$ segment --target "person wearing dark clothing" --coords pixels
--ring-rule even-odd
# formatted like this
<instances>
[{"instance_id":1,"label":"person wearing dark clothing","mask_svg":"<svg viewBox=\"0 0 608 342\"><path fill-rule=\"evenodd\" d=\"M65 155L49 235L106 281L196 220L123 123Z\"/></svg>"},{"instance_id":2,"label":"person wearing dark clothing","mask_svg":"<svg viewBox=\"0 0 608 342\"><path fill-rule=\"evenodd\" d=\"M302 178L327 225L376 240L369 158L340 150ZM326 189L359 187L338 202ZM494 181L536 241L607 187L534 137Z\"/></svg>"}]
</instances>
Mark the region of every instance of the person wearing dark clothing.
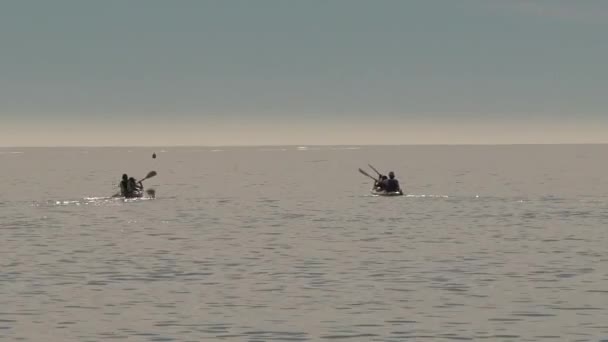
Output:
<instances>
[{"instance_id":1,"label":"person wearing dark clothing","mask_svg":"<svg viewBox=\"0 0 608 342\"><path fill-rule=\"evenodd\" d=\"M391 171L390 173L389 171L389 175L388 179L383 181L384 186L384 190L388 192L401 192L401 190L399 182L395 177L394 172Z\"/></svg>"},{"instance_id":2,"label":"person wearing dark clothing","mask_svg":"<svg viewBox=\"0 0 608 342\"><path fill-rule=\"evenodd\" d=\"M137 183L135 179L131 176L128 180L127 185L127 196L124 197L133 197L137 194L143 191L143 185L141 182Z\"/></svg>"},{"instance_id":3,"label":"person wearing dark clothing","mask_svg":"<svg viewBox=\"0 0 608 342\"><path fill-rule=\"evenodd\" d=\"M380 175L378 181L375 182L374 188L378 191L383 191L385 187L385 183L384 183L388 178L388 177L384 175Z\"/></svg>"},{"instance_id":4,"label":"person wearing dark clothing","mask_svg":"<svg viewBox=\"0 0 608 342\"><path fill-rule=\"evenodd\" d=\"M127 197L128 191L128 178L127 174L123 174L122 177L122 179L120 183L120 195L124 197Z\"/></svg>"}]
</instances>

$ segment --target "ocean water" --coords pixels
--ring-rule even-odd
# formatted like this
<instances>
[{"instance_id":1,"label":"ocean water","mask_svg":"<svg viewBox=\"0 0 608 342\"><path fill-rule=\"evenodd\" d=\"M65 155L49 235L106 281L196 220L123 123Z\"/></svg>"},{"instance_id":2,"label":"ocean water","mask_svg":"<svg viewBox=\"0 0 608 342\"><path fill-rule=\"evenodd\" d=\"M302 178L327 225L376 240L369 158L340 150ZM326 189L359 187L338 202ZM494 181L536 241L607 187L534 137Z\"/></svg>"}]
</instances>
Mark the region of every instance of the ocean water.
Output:
<instances>
[{"instance_id":1,"label":"ocean water","mask_svg":"<svg viewBox=\"0 0 608 342\"><path fill-rule=\"evenodd\" d=\"M608 145L477 146L172 148L1 148L0 156L0 340L13 341L413 341L483 340L492 341L608 341ZM369 171L368 162L386 172L394 170L408 196L390 198L370 196L371 181L357 172L359 166ZM157 191L157 199L125 200L111 199L123 171L138 178L155 169L159 175L143 183Z\"/></svg>"}]
</instances>

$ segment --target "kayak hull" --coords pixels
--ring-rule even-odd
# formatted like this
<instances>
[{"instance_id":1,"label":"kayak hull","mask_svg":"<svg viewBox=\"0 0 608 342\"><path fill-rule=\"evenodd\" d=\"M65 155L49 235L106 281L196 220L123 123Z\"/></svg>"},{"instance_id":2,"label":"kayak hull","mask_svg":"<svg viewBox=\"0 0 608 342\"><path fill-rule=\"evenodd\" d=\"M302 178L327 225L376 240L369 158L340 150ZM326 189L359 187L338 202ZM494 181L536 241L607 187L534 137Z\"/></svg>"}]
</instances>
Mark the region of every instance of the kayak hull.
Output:
<instances>
[{"instance_id":1,"label":"kayak hull","mask_svg":"<svg viewBox=\"0 0 608 342\"><path fill-rule=\"evenodd\" d=\"M149 198L155 198L155 194L156 194L155 190L151 189L149 189L145 191L137 191L133 193L128 196L114 196L117 197L127 199Z\"/></svg>"},{"instance_id":2,"label":"kayak hull","mask_svg":"<svg viewBox=\"0 0 608 342\"><path fill-rule=\"evenodd\" d=\"M399 196L403 196L403 193L401 192L391 192L381 191L371 190L372 195L377 196L392 197Z\"/></svg>"},{"instance_id":3,"label":"kayak hull","mask_svg":"<svg viewBox=\"0 0 608 342\"><path fill-rule=\"evenodd\" d=\"M143 191L141 192L135 192L131 194L128 196L123 196L126 198L140 198L144 197L144 193Z\"/></svg>"}]
</instances>

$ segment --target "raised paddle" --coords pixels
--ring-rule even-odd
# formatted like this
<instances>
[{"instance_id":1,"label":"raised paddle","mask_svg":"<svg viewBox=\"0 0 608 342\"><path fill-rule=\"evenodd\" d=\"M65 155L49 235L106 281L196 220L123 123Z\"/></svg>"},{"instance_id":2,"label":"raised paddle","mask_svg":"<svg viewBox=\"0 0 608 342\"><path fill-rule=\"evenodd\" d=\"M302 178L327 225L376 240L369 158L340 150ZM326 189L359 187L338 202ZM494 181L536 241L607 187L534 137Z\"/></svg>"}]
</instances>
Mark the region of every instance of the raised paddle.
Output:
<instances>
[{"instance_id":1,"label":"raised paddle","mask_svg":"<svg viewBox=\"0 0 608 342\"><path fill-rule=\"evenodd\" d=\"M368 164L369 167L379 175L377 176L382 176L382 174L374 167L370 164Z\"/></svg>"},{"instance_id":2,"label":"raised paddle","mask_svg":"<svg viewBox=\"0 0 608 342\"><path fill-rule=\"evenodd\" d=\"M139 182L143 182L145 180L153 177L157 175L157 172L155 171L151 171L146 175L147 176L139 181Z\"/></svg>"},{"instance_id":3,"label":"raised paddle","mask_svg":"<svg viewBox=\"0 0 608 342\"><path fill-rule=\"evenodd\" d=\"M374 180L375 181L377 181L377 179L369 174L365 171L360 168L358 169L360 173Z\"/></svg>"}]
</instances>

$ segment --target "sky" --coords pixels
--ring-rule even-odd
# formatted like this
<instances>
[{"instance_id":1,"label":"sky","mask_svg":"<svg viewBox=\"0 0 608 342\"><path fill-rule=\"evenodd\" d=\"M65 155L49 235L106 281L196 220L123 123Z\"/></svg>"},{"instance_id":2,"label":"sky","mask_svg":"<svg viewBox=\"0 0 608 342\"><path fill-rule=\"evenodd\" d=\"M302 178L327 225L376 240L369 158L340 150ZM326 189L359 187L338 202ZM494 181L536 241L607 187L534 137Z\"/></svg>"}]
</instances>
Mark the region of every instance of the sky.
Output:
<instances>
[{"instance_id":1,"label":"sky","mask_svg":"<svg viewBox=\"0 0 608 342\"><path fill-rule=\"evenodd\" d=\"M608 143L608 0L302 0L115 0L93 1L71 0L4 0L0 5L0 146L279 145L602 143Z\"/></svg>"}]
</instances>

